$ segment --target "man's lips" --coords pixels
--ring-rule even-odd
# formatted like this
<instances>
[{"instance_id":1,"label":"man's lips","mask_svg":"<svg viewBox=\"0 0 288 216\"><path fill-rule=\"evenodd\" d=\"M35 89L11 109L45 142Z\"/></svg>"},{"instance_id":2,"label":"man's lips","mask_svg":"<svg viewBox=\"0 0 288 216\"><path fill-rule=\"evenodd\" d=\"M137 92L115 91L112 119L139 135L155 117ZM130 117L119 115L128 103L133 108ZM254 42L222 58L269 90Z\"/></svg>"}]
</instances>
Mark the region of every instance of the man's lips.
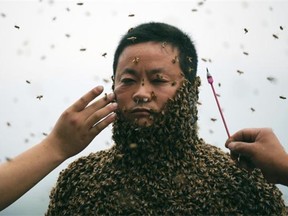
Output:
<instances>
[{"instance_id":1,"label":"man's lips","mask_svg":"<svg viewBox=\"0 0 288 216\"><path fill-rule=\"evenodd\" d=\"M131 110L131 114L142 115L150 115L151 113L151 109L143 108L135 108Z\"/></svg>"}]
</instances>

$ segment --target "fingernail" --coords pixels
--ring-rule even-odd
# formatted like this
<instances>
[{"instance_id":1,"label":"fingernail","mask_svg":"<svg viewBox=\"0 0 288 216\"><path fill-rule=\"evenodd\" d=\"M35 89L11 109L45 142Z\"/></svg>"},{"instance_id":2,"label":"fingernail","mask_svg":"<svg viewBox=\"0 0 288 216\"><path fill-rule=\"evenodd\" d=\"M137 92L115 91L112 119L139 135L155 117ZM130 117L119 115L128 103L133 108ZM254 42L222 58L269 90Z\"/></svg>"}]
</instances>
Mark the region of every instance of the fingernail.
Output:
<instances>
[{"instance_id":1,"label":"fingernail","mask_svg":"<svg viewBox=\"0 0 288 216\"><path fill-rule=\"evenodd\" d=\"M102 86L97 86L95 89L98 91L101 91L105 88Z\"/></svg>"}]
</instances>

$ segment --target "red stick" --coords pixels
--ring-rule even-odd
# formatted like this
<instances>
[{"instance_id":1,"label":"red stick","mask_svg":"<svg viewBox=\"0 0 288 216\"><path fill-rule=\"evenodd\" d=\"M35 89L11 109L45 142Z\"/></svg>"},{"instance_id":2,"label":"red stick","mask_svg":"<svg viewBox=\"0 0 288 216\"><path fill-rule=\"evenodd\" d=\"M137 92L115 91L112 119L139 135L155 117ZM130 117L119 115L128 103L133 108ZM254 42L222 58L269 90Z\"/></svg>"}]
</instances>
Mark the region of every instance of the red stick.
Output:
<instances>
[{"instance_id":1,"label":"red stick","mask_svg":"<svg viewBox=\"0 0 288 216\"><path fill-rule=\"evenodd\" d=\"M221 109L217 96L215 92L215 90L213 84L213 78L211 74L209 73L208 68L206 68L207 72L207 79L209 84L211 85L214 96L218 107L219 111L221 115L222 120L224 124L224 126L228 136L228 138L230 138L230 134L228 128L226 124L226 122L224 118L224 116Z\"/></svg>"}]
</instances>

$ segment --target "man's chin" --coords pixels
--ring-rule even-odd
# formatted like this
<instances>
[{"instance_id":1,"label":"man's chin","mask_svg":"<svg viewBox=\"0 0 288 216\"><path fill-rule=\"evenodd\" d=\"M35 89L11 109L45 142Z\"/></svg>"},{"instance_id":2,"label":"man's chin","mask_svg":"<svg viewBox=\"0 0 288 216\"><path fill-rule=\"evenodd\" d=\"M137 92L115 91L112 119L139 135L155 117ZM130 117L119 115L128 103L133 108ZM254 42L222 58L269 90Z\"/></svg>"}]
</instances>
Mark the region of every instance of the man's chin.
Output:
<instances>
[{"instance_id":1,"label":"man's chin","mask_svg":"<svg viewBox=\"0 0 288 216\"><path fill-rule=\"evenodd\" d=\"M151 118L147 117L140 117L142 118L138 118L134 119L134 123L138 125L139 126L144 127L148 127L152 125L153 124L153 120Z\"/></svg>"}]
</instances>

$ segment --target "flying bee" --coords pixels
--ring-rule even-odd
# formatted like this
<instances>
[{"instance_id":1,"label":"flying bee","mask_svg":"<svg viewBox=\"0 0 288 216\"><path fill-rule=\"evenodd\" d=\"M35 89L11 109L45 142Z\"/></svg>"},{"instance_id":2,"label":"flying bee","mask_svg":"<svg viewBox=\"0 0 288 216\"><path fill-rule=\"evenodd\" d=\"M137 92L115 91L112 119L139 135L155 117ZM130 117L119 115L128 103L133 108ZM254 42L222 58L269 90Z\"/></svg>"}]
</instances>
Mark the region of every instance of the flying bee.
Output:
<instances>
[{"instance_id":1,"label":"flying bee","mask_svg":"<svg viewBox=\"0 0 288 216\"><path fill-rule=\"evenodd\" d=\"M80 2L78 3L76 4L80 6L81 6L85 3Z\"/></svg>"},{"instance_id":2,"label":"flying bee","mask_svg":"<svg viewBox=\"0 0 288 216\"><path fill-rule=\"evenodd\" d=\"M129 14L128 17L134 17L136 15L134 14Z\"/></svg>"},{"instance_id":3,"label":"flying bee","mask_svg":"<svg viewBox=\"0 0 288 216\"><path fill-rule=\"evenodd\" d=\"M244 55L249 55L249 53L247 52L243 52Z\"/></svg>"},{"instance_id":4,"label":"flying bee","mask_svg":"<svg viewBox=\"0 0 288 216\"><path fill-rule=\"evenodd\" d=\"M246 28L244 28L245 35L247 32L248 34L248 29Z\"/></svg>"},{"instance_id":5,"label":"flying bee","mask_svg":"<svg viewBox=\"0 0 288 216\"><path fill-rule=\"evenodd\" d=\"M105 83L109 83L110 80L105 78L103 78L103 80Z\"/></svg>"},{"instance_id":6,"label":"flying bee","mask_svg":"<svg viewBox=\"0 0 288 216\"><path fill-rule=\"evenodd\" d=\"M106 57L107 53L106 52L101 55L104 57Z\"/></svg>"},{"instance_id":7,"label":"flying bee","mask_svg":"<svg viewBox=\"0 0 288 216\"><path fill-rule=\"evenodd\" d=\"M276 34L272 34L272 35L275 39L279 39L279 38Z\"/></svg>"},{"instance_id":8,"label":"flying bee","mask_svg":"<svg viewBox=\"0 0 288 216\"><path fill-rule=\"evenodd\" d=\"M80 51L86 51L86 48L81 48Z\"/></svg>"},{"instance_id":9,"label":"flying bee","mask_svg":"<svg viewBox=\"0 0 288 216\"><path fill-rule=\"evenodd\" d=\"M16 29L20 29L20 27L16 25L14 26Z\"/></svg>"},{"instance_id":10,"label":"flying bee","mask_svg":"<svg viewBox=\"0 0 288 216\"><path fill-rule=\"evenodd\" d=\"M26 80L26 83L30 84L32 83L28 80Z\"/></svg>"},{"instance_id":11,"label":"flying bee","mask_svg":"<svg viewBox=\"0 0 288 216\"><path fill-rule=\"evenodd\" d=\"M279 30L283 30L283 27L282 26L278 27L281 29Z\"/></svg>"},{"instance_id":12,"label":"flying bee","mask_svg":"<svg viewBox=\"0 0 288 216\"><path fill-rule=\"evenodd\" d=\"M213 122L217 121L217 119L215 118L211 118L209 119Z\"/></svg>"},{"instance_id":13,"label":"flying bee","mask_svg":"<svg viewBox=\"0 0 288 216\"><path fill-rule=\"evenodd\" d=\"M12 123L8 122L5 124L9 127L12 125L10 124Z\"/></svg>"},{"instance_id":14,"label":"flying bee","mask_svg":"<svg viewBox=\"0 0 288 216\"><path fill-rule=\"evenodd\" d=\"M207 62L207 59L203 58L201 58L202 61Z\"/></svg>"},{"instance_id":15,"label":"flying bee","mask_svg":"<svg viewBox=\"0 0 288 216\"><path fill-rule=\"evenodd\" d=\"M286 97L284 96L279 96L280 99L286 99Z\"/></svg>"},{"instance_id":16,"label":"flying bee","mask_svg":"<svg viewBox=\"0 0 288 216\"><path fill-rule=\"evenodd\" d=\"M199 10L195 9L191 9L192 12L197 12Z\"/></svg>"},{"instance_id":17,"label":"flying bee","mask_svg":"<svg viewBox=\"0 0 288 216\"><path fill-rule=\"evenodd\" d=\"M272 83L276 83L277 81L278 80L274 77L270 76L266 78L268 79L267 80L271 82Z\"/></svg>"},{"instance_id":18,"label":"flying bee","mask_svg":"<svg viewBox=\"0 0 288 216\"><path fill-rule=\"evenodd\" d=\"M43 136L47 136L48 134L44 132L42 134Z\"/></svg>"},{"instance_id":19,"label":"flying bee","mask_svg":"<svg viewBox=\"0 0 288 216\"><path fill-rule=\"evenodd\" d=\"M43 95L39 95L35 97L38 99L41 100L43 97Z\"/></svg>"},{"instance_id":20,"label":"flying bee","mask_svg":"<svg viewBox=\"0 0 288 216\"><path fill-rule=\"evenodd\" d=\"M252 107L249 109L253 112L255 112L255 109Z\"/></svg>"},{"instance_id":21,"label":"flying bee","mask_svg":"<svg viewBox=\"0 0 288 216\"><path fill-rule=\"evenodd\" d=\"M64 35L68 38L70 38L70 34L66 34Z\"/></svg>"},{"instance_id":22,"label":"flying bee","mask_svg":"<svg viewBox=\"0 0 288 216\"><path fill-rule=\"evenodd\" d=\"M244 72L240 70L237 70L237 72L239 75L244 74Z\"/></svg>"}]
</instances>

